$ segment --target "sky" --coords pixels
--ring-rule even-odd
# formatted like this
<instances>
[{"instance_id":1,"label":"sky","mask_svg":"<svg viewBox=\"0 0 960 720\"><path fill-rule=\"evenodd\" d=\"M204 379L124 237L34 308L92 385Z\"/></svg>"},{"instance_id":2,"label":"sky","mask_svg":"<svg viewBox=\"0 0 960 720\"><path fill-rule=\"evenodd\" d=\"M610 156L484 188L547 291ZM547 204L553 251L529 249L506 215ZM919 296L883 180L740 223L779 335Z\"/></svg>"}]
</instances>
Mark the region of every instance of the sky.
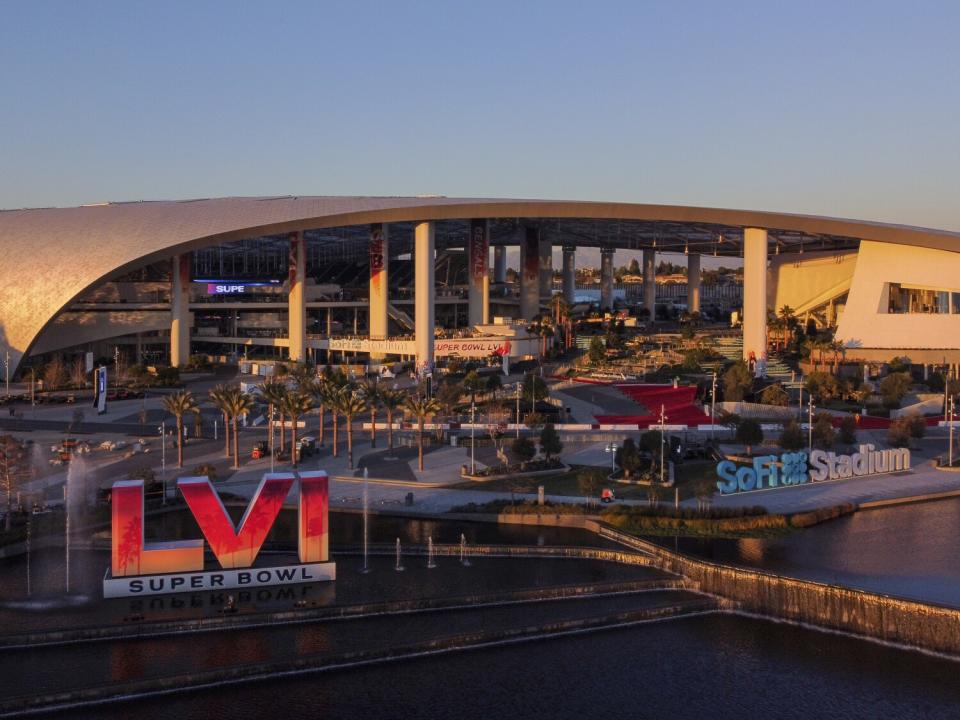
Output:
<instances>
[{"instance_id":1,"label":"sky","mask_svg":"<svg viewBox=\"0 0 960 720\"><path fill-rule=\"evenodd\" d=\"M673 2L361 2L10 1L0 15L0 208L65 206L105 201L251 195L442 195L471 197L525 197L685 204L815 213L959 230L960 116L960 3L915 1Z\"/></svg>"}]
</instances>

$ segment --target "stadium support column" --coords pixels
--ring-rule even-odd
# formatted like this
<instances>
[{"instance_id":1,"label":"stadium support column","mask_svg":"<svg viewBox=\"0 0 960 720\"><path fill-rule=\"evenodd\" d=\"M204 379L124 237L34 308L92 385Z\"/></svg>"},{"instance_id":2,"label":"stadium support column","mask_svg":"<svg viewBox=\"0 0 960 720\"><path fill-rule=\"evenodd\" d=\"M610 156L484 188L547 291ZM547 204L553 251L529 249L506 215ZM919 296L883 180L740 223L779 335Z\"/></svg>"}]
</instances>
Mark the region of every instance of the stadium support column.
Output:
<instances>
[{"instance_id":1,"label":"stadium support column","mask_svg":"<svg viewBox=\"0 0 960 720\"><path fill-rule=\"evenodd\" d=\"M539 284L539 269L540 235L538 228L528 227L521 238L520 267L520 318L530 322L540 313L539 301L540 297Z\"/></svg>"},{"instance_id":2,"label":"stadium support column","mask_svg":"<svg viewBox=\"0 0 960 720\"><path fill-rule=\"evenodd\" d=\"M548 304L552 296L553 276L552 249L553 250L552 242L548 238L541 237L539 245L539 292L541 303Z\"/></svg>"},{"instance_id":3,"label":"stadium support column","mask_svg":"<svg viewBox=\"0 0 960 720\"><path fill-rule=\"evenodd\" d=\"M643 251L642 259L643 261L643 281L644 307L649 311L649 321L652 323L656 321L656 250L653 248L648 248Z\"/></svg>"},{"instance_id":4,"label":"stadium support column","mask_svg":"<svg viewBox=\"0 0 960 720\"><path fill-rule=\"evenodd\" d=\"M506 282L506 252L507 248L502 245L494 247L494 282L502 284Z\"/></svg>"},{"instance_id":5,"label":"stadium support column","mask_svg":"<svg viewBox=\"0 0 960 720\"><path fill-rule=\"evenodd\" d=\"M768 236L766 229L746 228L744 232L743 255L744 259L743 318L743 359L754 365L757 377L765 375L766 346L767 296L766 288L767 268Z\"/></svg>"},{"instance_id":6,"label":"stadium support column","mask_svg":"<svg viewBox=\"0 0 960 720\"><path fill-rule=\"evenodd\" d=\"M568 305L572 306L575 301L575 286L576 280L575 257L576 247L564 246L563 251L563 298Z\"/></svg>"},{"instance_id":7,"label":"stadium support column","mask_svg":"<svg viewBox=\"0 0 960 720\"><path fill-rule=\"evenodd\" d=\"M469 273L469 294L468 325L474 326L488 323L489 319L489 227L488 220L471 220L468 251Z\"/></svg>"},{"instance_id":8,"label":"stadium support column","mask_svg":"<svg viewBox=\"0 0 960 720\"><path fill-rule=\"evenodd\" d=\"M189 295L190 273L190 254L181 254L174 256L172 263L171 314L170 349L170 363L174 368L187 363L189 359L190 347L190 330Z\"/></svg>"},{"instance_id":9,"label":"stadium support column","mask_svg":"<svg viewBox=\"0 0 960 720\"><path fill-rule=\"evenodd\" d=\"M700 254L696 253L690 253L687 258L688 262L688 299L688 313L700 312L701 303L700 292Z\"/></svg>"},{"instance_id":10,"label":"stadium support column","mask_svg":"<svg viewBox=\"0 0 960 720\"><path fill-rule=\"evenodd\" d=\"M600 306L601 312L613 309L613 284L614 274L613 270L614 248L601 248L601 289Z\"/></svg>"},{"instance_id":11,"label":"stadium support column","mask_svg":"<svg viewBox=\"0 0 960 720\"><path fill-rule=\"evenodd\" d=\"M388 337L388 311L389 295L388 291L389 239L387 225L376 223L370 226L370 237L368 251L370 272L369 277L369 316L368 323L370 339L383 340ZM370 353L371 359L383 359L383 353Z\"/></svg>"},{"instance_id":12,"label":"stadium support column","mask_svg":"<svg viewBox=\"0 0 960 720\"><path fill-rule=\"evenodd\" d=\"M306 262L305 243L302 233L297 232L289 234L288 278L289 291L288 298L288 319L289 359L294 362L304 362L306 358L305 350L306 344L306 312L305 279Z\"/></svg>"},{"instance_id":13,"label":"stadium support column","mask_svg":"<svg viewBox=\"0 0 960 720\"><path fill-rule=\"evenodd\" d=\"M434 281L435 271L435 227L433 222L420 222L415 225L414 261L415 281L415 344L417 371L419 375L432 371L434 359L435 293Z\"/></svg>"}]
</instances>

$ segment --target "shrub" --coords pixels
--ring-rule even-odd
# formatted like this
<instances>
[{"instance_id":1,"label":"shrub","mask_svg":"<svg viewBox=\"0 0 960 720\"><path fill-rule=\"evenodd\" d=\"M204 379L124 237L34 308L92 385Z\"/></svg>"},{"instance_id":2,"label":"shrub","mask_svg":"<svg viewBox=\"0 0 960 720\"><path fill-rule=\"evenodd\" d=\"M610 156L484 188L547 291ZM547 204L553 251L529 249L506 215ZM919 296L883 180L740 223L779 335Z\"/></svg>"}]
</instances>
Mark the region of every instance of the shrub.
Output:
<instances>
[{"instance_id":1,"label":"shrub","mask_svg":"<svg viewBox=\"0 0 960 720\"><path fill-rule=\"evenodd\" d=\"M623 471L625 479L629 479L641 467L641 459L636 444L632 438L626 438L623 443L622 447L617 450L615 459L616 463Z\"/></svg>"},{"instance_id":2,"label":"shrub","mask_svg":"<svg viewBox=\"0 0 960 720\"><path fill-rule=\"evenodd\" d=\"M857 425L855 417L851 415L847 415L842 418L839 428L839 438L841 443L845 445L852 445L856 443L857 439Z\"/></svg>"},{"instance_id":3,"label":"shrub","mask_svg":"<svg viewBox=\"0 0 960 720\"><path fill-rule=\"evenodd\" d=\"M891 423L887 433L887 442L890 446L899 448L909 446L911 436L910 432L909 421L907 418L898 418Z\"/></svg>"},{"instance_id":4,"label":"shrub","mask_svg":"<svg viewBox=\"0 0 960 720\"><path fill-rule=\"evenodd\" d=\"M217 471L215 465L208 463L202 463L201 465L195 466L191 472L192 476L208 477L211 482L216 482L217 478Z\"/></svg>"},{"instance_id":5,"label":"shrub","mask_svg":"<svg viewBox=\"0 0 960 720\"><path fill-rule=\"evenodd\" d=\"M796 451L802 449L806 446L806 438L802 429L798 423L793 419L784 424L780 437L779 444L782 449L789 451Z\"/></svg>"},{"instance_id":6,"label":"shrub","mask_svg":"<svg viewBox=\"0 0 960 720\"><path fill-rule=\"evenodd\" d=\"M828 449L832 447L836 439L836 432L833 427L831 414L825 413L818 413L814 416L813 429L813 444L822 449Z\"/></svg>"},{"instance_id":7,"label":"shrub","mask_svg":"<svg viewBox=\"0 0 960 720\"><path fill-rule=\"evenodd\" d=\"M888 375L881 380L880 387L880 392L885 406L891 408L899 407L902 400L912 384L912 380L909 374L902 372L896 372Z\"/></svg>"},{"instance_id":8,"label":"shrub","mask_svg":"<svg viewBox=\"0 0 960 720\"><path fill-rule=\"evenodd\" d=\"M924 418L918 414L910 414L904 418L911 437L916 439L920 439L924 437L926 432L926 424Z\"/></svg>"},{"instance_id":9,"label":"shrub","mask_svg":"<svg viewBox=\"0 0 960 720\"><path fill-rule=\"evenodd\" d=\"M778 382L765 388L761 394L760 401L764 404L773 406L786 407L789 403L789 395Z\"/></svg>"},{"instance_id":10,"label":"shrub","mask_svg":"<svg viewBox=\"0 0 960 720\"><path fill-rule=\"evenodd\" d=\"M180 373L178 367L171 367L170 366L157 368L156 375L158 383L165 386L174 386L180 384Z\"/></svg>"}]
</instances>

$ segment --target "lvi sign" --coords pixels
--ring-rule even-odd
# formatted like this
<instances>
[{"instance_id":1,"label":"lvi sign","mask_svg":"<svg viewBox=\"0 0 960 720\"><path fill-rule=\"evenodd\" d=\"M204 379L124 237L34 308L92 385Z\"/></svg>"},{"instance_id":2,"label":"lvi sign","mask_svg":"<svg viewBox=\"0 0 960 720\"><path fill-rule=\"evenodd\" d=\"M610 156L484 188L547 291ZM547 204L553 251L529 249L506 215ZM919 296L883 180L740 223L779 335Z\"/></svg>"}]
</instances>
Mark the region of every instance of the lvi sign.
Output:
<instances>
[{"instance_id":1,"label":"lvi sign","mask_svg":"<svg viewBox=\"0 0 960 720\"><path fill-rule=\"evenodd\" d=\"M329 495L327 474L323 472L299 473L298 526L298 565L253 567L263 544L297 478L291 473L266 474L263 478L236 527L207 477L179 478L177 485L205 538L164 542L147 543L144 534L144 485L142 480L116 482L112 488L112 538L111 567L103 582L104 598L110 598L326 581L335 580L335 564L329 561ZM207 544L220 566L219 570L205 571L205 550Z\"/></svg>"}]
</instances>

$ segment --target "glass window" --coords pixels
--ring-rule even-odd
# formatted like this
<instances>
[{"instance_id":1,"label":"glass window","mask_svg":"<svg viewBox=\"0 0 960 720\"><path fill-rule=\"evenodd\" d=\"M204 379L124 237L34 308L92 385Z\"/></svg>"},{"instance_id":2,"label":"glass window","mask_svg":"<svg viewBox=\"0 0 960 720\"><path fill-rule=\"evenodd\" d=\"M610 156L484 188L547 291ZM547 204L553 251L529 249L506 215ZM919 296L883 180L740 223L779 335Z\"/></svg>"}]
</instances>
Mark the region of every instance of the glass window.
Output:
<instances>
[{"instance_id":1,"label":"glass window","mask_svg":"<svg viewBox=\"0 0 960 720\"><path fill-rule=\"evenodd\" d=\"M941 314L960 313L960 292L954 292L947 290L924 289L904 287L898 283L890 283L888 295L888 313L895 314Z\"/></svg>"}]
</instances>

